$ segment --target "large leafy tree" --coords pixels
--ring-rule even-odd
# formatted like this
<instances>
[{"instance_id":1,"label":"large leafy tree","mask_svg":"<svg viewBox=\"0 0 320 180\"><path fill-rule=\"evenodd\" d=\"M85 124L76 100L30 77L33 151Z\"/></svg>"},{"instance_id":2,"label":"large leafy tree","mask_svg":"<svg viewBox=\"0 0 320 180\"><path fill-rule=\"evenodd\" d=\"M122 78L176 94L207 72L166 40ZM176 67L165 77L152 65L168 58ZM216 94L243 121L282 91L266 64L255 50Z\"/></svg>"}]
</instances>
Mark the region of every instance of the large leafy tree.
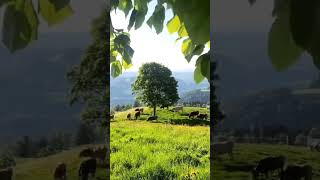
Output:
<instances>
[{"instance_id":1,"label":"large leafy tree","mask_svg":"<svg viewBox=\"0 0 320 180\"><path fill-rule=\"evenodd\" d=\"M156 109L157 105L164 105L162 104L172 105L177 102L179 98L177 90L177 82L173 76L171 70L166 67L160 64L154 62L152 63L147 63L142 65L139 70L139 74L136 80L132 86L132 90L136 96L137 99L149 106L153 107L153 113L156 117Z\"/></svg>"}]
</instances>

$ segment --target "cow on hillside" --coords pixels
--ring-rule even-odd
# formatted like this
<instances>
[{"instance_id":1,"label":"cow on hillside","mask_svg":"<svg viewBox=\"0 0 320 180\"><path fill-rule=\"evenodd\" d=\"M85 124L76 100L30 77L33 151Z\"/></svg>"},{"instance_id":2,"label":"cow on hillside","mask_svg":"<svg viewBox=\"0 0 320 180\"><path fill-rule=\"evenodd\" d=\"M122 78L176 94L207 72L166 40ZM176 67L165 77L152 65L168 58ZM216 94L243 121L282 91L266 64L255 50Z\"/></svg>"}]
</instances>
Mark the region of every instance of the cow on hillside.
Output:
<instances>
[{"instance_id":1,"label":"cow on hillside","mask_svg":"<svg viewBox=\"0 0 320 180\"><path fill-rule=\"evenodd\" d=\"M296 165L291 165L287 167L286 170L281 173L281 177L280 180L301 180L303 178L305 180L312 180L312 167L309 165L300 166Z\"/></svg>"},{"instance_id":2,"label":"cow on hillside","mask_svg":"<svg viewBox=\"0 0 320 180\"><path fill-rule=\"evenodd\" d=\"M140 116L141 115L140 111L139 111L135 113L135 119L137 120Z\"/></svg>"},{"instance_id":3,"label":"cow on hillside","mask_svg":"<svg viewBox=\"0 0 320 180\"><path fill-rule=\"evenodd\" d=\"M131 120L131 113L128 113L127 115L127 119L130 120Z\"/></svg>"},{"instance_id":4,"label":"cow on hillside","mask_svg":"<svg viewBox=\"0 0 320 180\"><path fill-rule=\"evenodd\" d=\"M2 169L0 171L0 180L12 180L13 173L13 169L12 167L8 167L10 168Z\"/></svg>"},{"instance_id":5,"label":"cow on hillside","mask_svg":"<svg viewBox=\"0 0 320 180\"><path fill-rule=\"evenodd\" d=\"M194 111L189 114L189 118L191 118L196 117L199 113L199 111Z\"/></svg>"},{"instance_id":6,"label":"cow on hillside","mask_svg":"<svg viewBox=\"0 0 320 180\"><path fill-rule=\"evenodd\" d=\"M276 170L280 170L280 174L281 173L286 169L287 163L287 158L284 156L278 156L274 157L268 157L263 159L259 161L257 166L253 169L252 173L253 177L254 180L258 179L258 178L262 173L268 180L269 176L269 172L275 171Z\"/></svg>"},{"instance_id":7,"label":"cow on hillside","mask_svg":"<svg viewBox=\"0 0 320 180\"><path fill-rule=\"evenodd\" d=\"M92 158L89 159L84 161L80 164L79 172L78 170L79 176L79 180L81 177L81 180L88 180L90 174L92 177L96 177L95 176L96 171L97 163L96 159Z\"/></svg>"},{"instance_id":8,"label":"cow on hillside","mask_svg":"<svg viewBox=\"0 0 320 180\"><path fill-rule=\"evenodd\" d=\"M208 115L206 114L200 114L196 117L199 119L204 120L208 119Z\"/></svg>"},{"instance_id":9,"label":"cow on hillside","mask_svg":"<svg viewBox=\"0 0 320 180\"><path fill-rule=\"evenodd\" d=\"M54 180L66 180L67 178L67 174L66 165L65 163L61 163L59 164L58 164L54 172Z\"/></svg>"}]
</instances>

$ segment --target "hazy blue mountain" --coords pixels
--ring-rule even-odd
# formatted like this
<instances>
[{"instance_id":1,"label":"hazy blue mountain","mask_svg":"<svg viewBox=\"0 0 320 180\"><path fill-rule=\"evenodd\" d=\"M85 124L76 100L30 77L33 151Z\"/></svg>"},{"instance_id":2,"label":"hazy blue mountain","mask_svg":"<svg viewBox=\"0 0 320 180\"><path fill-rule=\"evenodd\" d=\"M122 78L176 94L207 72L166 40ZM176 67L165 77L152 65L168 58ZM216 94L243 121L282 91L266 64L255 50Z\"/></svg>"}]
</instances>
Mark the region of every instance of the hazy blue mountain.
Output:
<instances>
[{"instance_id":1,"label":"hazy blue mountain","mask_svg":"<svg viewBox=\"0 0 320 180\"><path fill-rule=\"evenodd\" d=\"M90 35L87 33L47 33L39 36L39 40L35 42L29 47L14 54L10 54L7 49L0 47L0 82L1 86L0 91L0 138L7 139L10 137L26 135L46 135L58 130L67 131L74 130L79 122L79 114L81 109L78 104L74 107L70 107L68 102L67 95L69 84L66 79L66 74L72 66L80 62L82 56L86 48L90 42Z\"/></svg>"}]
</instances>

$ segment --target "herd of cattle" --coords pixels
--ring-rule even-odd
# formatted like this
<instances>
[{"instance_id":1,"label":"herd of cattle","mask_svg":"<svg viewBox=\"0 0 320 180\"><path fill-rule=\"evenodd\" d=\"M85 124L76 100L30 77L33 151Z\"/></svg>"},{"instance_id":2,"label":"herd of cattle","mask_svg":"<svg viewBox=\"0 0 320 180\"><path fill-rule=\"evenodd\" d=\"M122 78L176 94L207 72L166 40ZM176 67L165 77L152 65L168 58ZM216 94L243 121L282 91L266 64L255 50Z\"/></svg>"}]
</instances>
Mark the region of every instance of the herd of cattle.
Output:
<instances>
[{"instance_id":1,"label":"herd of cattle","mask_svg":"<svg viewBox=\"0 0 320 180\"><path fill-rule=\"evenodd\" d=\"M267 157L263 159L260 160L257 164L252 170L252 176L254 180L263 179L269 179L270 172L271 173L277 172L276 173L280 180L301 180L302 178L305 180L312 180L312 167L309 165L288 165L287 162L287 157L283 156L276 156L274 157ZM233 154L234 142L230 141L225 141L223 142L219 142L212 145L213 152L215 155L228 154L232 160L233 158Z\"/></svg>"},{"instance_id":2,"label":"herd of cattle","mask_svg":"<svg viewBox=\"0 0 320 180\"><path fill-rule=\"evenodd\" d=\"M140 118L144 111L144 108L136 108L134 113L128 113L126 117L127 117L128 120L132 120L134 116L135 121L136 120L138 120ZM203 120L207 120L208 118L208 114L202 114L198 112L200 111L192 111L192 112L188 114L189 118L191 119L195 118ZM175 112L179 112L179 111L183 112L183 106L176 106L178 107L174 107L168 111ZM157 120L158 118L158 116L151 116L147 119L148 121L153 120ZM159 108L163 109L165 108L169 109L169 106L165 106L163 105ZM114 115L110 115L110 119L114 119L115 117Z\"/></svg>"},{"instance_id":3,"label":"herd of cattle","mask_svg":"<svg viewBox=\"0 0 320 180\"><path fill-rule=\"evenodd\" d=\"M82 180L88 180L90 176L95 178L96 168L97 170L97 165L101 165L105 163L107 152L107 148L105 147L99 147L95 149L91 148L87 148L82 150L79 155L80 158L88 158L81 162L78 172L79 179ZM67 180L67 164L63 162L57 165L53 174L53 176L54 180ZM0 180L12 180L13 178L13 169L14 168L10 167L9 168L0 170Z\"/></svg>"}]
</instances>

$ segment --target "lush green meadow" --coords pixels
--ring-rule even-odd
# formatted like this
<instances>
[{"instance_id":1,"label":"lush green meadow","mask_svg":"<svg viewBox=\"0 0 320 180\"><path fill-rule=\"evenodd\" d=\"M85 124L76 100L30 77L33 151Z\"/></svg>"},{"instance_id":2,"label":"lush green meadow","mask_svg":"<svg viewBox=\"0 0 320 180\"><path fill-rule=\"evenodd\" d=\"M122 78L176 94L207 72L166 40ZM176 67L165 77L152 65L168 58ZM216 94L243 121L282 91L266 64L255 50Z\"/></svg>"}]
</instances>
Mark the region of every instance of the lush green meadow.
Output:
<instances>
[{"instance_id":1,"label":"lush green meadow","mask_svg":"<svg viewBox=\"0 0 320 180\"><path fill-rule=\"evenodd\" d=\"M65 162L67 165L68 180L78 180L78 171L80 163L83 159L79 159L79 154L82 149L87 146L81 146L83 147L78 147L71 150L64 151L60 153L43 158L35 158L21 159L17 159L17 165L14 170L15 180L49 180L53 179L53 173L58 163ZM105 168L97 168L97 180L107 180L106 172Z\"/></svg>"},{"instance_id":2,"label":"lush green meadow","mask_svg":"<svg viewBox=\"0 0 320 180\"><path fill-rule=\"evenodd\" d=\"M270 156L284 155L288 157L288 164L308 164L313 167L314 173L313 179L318 180L320 179L320 152L311 152L308 148L304 147L291 146L283 145L270 145L248 144L236 144L234 151L234 158L233 160L228 157L228 155L221 156L214 159L214 179L220 180L248 180L252 179L251 171L254 166L259 160L264 158Z\"/></svg>"},{"instance_id":3,"label":"lush green meadow","mask_svg":"<svg viewBox=\"0 0 320 180\"><path fill-rule=\"evenodd\" d=\"M210 141L208 121L200 120L189 120L187 114L193 110L198 110L203 113L208 113L208 110L204 108L184 108L184 112L171 112L165 109L157 110L158 121L152 122L145 121L151 114L151 109L145 108L144 115L138 120L126 120L126 116L129 112L134 113L134 109L124 112L117 113L115 116L115 121L111 123L111 179L189 179L193 178L202 179L209 179L210 173L210 162L209 157Z\"/></svg>"}]
</instances>

